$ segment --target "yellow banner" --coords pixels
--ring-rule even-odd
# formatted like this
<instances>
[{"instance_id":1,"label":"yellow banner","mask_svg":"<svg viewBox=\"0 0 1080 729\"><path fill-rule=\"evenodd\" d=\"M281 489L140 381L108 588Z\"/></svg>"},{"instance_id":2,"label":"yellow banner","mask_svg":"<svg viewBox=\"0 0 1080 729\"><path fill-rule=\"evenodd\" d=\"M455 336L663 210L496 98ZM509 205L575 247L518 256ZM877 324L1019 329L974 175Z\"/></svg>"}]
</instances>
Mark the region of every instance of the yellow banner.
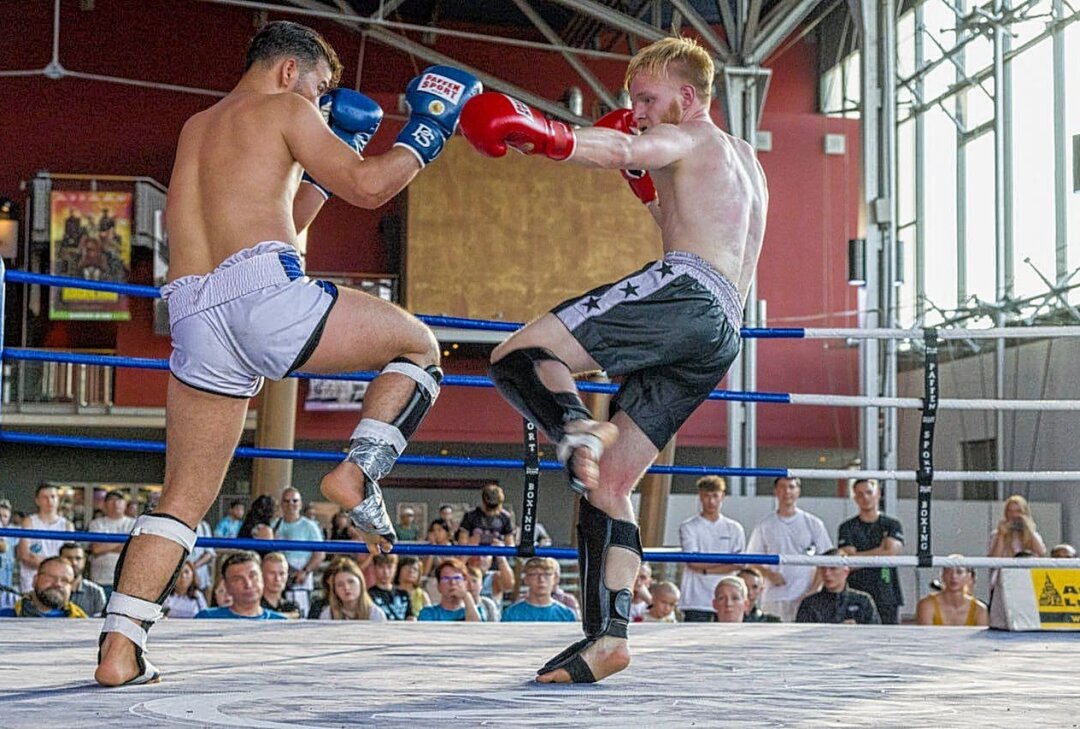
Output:
<instances>
[{"instance_id":1,"label":"yellow banner","mask_svg":"<svg viewBox=\"0 0 1080 729\"><path fill-rule=\"evenodd\" d=\"M1072 569L1031 569L1032 585L1038 608L1041 629L1070 630L1080 629L1080 570Z\"/></svg>"}]
</instances>

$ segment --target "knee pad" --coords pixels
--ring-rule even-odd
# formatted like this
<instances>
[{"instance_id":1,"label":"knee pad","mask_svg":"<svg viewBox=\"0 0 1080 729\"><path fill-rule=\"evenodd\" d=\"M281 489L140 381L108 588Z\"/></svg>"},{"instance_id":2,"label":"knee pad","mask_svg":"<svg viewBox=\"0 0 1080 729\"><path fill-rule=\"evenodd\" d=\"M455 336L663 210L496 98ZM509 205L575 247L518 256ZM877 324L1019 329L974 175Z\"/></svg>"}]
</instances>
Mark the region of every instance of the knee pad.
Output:
<instances>
[{"instance_id":1,"label":"knee pad","mask_svg":"<svg viewBox=\"0 0 1080 729\"><path fill-rule=\"evenodd\" d=\"M642 550L639 527L634 523L615 519L590 504L587 499L581 497L578 527L578 547L580 572L582 584L581 603L583 627L588 638L595 639L605 635L626 639L632 599L632 589L615 589L608 588L605 580L607 558L611 547L623 548L635 553L641 558Z\"/></svg>"},{"instance_id":2,"label":"knee pad","mask_svg":"<svg viewBox=\"0 0 1080 729\"><path fill-rule=\"evenodd\" d=\"M592 414L581 400L576 391L566 392L552 392L542 382L536 369L538 363L546 361L558 362L566 366L564 362L547 349L532 347L513 350L490 366L489 374L501 395L525 417L537 425L553 443L559 443L565 435L565 424L574 420L592 419Z\"/></svg>"}]
</instances>

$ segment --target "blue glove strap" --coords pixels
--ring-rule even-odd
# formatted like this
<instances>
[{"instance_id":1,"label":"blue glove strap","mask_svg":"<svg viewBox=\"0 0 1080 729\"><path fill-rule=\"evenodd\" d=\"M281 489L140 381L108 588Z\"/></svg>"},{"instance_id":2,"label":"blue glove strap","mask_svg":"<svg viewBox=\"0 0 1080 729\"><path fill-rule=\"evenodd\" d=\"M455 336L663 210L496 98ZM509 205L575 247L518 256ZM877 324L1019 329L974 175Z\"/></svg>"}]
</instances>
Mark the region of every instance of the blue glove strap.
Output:
<instances>
[{"instance_id":1,"label":"blue glove strap","mask_svg":"<svg viewBox=\"0 0 1080 729\"><path fill-rule=\"evenodd\" d=\"M301 180L314 186L323 196L327 200L333 197L332 193L326 188L321 185L305 171L302 175Z\"/></svg>"},{"instance_id":2,"label":"blue glove strap","mask_svg":"<svg viewBox=\"0 0 1080 729\"><path fill-rule=\"evenodd\" d=\"M445 132L429 121L415 116L410 118L397 137L395 144L407 147L415 154L423 166L429 164L437 158L442 151L446 140Z\"/></svg>"}]
</instances>

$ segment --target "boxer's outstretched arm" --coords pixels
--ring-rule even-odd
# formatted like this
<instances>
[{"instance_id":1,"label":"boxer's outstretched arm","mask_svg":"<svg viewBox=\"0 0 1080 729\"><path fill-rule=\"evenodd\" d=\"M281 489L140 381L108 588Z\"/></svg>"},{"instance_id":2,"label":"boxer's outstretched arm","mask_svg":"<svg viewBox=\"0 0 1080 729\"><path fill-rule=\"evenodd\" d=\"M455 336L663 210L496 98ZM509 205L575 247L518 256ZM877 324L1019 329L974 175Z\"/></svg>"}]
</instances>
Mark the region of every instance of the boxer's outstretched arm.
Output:
<instances>
[{"instance_id":1,"label":"boxer's outstretched arm","mask_svg":"<svg viewBox=\"0 0 1080 729\"><path fill-rule=\"evenodd\" d=\"M674 125L664 124L656 127L641 135L629 135L615 130L598 127L583 128L575 131L576 144L573 155L566 161L583 166L610 169L632 169L651 170L662 169L688 156L692 149L692 138Z\"/></svg>"}]
</instances>

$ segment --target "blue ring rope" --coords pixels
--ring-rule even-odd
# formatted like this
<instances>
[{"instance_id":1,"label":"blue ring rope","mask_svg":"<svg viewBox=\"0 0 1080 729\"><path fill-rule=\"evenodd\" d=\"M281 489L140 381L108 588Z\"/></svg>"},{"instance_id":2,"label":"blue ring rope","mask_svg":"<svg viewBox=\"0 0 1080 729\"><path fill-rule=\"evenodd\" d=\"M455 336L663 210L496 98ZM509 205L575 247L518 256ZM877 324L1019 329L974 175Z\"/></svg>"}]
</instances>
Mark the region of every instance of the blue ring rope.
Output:
<instances>
[{"instance_id":1,"label":"blue ring rope","mask_svg":"<svg viewBox=\"0 0 1080 729\"><path fill-rule=\"evenodd\" d=\"M158 287L105 281L92 281L71 277L20 271L5 271L4 280L14 283L18 283L104 291L137 297L160 298L160 292ZM420 320L430 326L476 330L512 332L521 328L524 323L432 315L417 315ZM741 338L755 338L768 339L791 338L800 339L805 338L805 328L743 328L739 330Z\"/></svg>"},{"instance_id":2,"label":"blue ring rope","mask_svg":"<svg viewBox=\"0 0 1080 729\"><path fill-rule=\"evenodd\" d=\"M367 553L367 546L363 542L334 540L322 541L304 541L208 537L198 537L195 545L210 548L290 551L320 551L334 553ZM687 562L721 564L780 564L779 555L692 553L645 550L644 560L655 562ZM395 545L393 553L401 555L477 556L518 557L517 547L454 545L434 545L422 543L400 543ZM92 542L125 543L130 537L126 534L115 534L23 529L9 527L0 529L0 537L7 536L70 542ZM536 556L575 561L579 555L575 548L563 547L536 547Z\"/></svg>"},{"instance_id":3,"label":"blue ring rope","mask_svg":"<svg viewBox=\"0 0 1080 729\"><path fill-rule=\"evenodd\" d=\"M165 443L158 441L39 434L0 429L0 442L150 453L165 453ZM523 459L504 459L440 456L402 455L397 462L403 465L521 470L525 467ZM744 468L697 466L654 465L648 469L648 473L697 476L711 475L774 478L791 476L787 469L771 468ZM235 457L307 460L338 463L344 458L343 452L338 451L293 450L260 448L240 446L234 452ZM540 461L540 470L561 471L565 467L556 461Z\"/></svg>"}]
</instances>

